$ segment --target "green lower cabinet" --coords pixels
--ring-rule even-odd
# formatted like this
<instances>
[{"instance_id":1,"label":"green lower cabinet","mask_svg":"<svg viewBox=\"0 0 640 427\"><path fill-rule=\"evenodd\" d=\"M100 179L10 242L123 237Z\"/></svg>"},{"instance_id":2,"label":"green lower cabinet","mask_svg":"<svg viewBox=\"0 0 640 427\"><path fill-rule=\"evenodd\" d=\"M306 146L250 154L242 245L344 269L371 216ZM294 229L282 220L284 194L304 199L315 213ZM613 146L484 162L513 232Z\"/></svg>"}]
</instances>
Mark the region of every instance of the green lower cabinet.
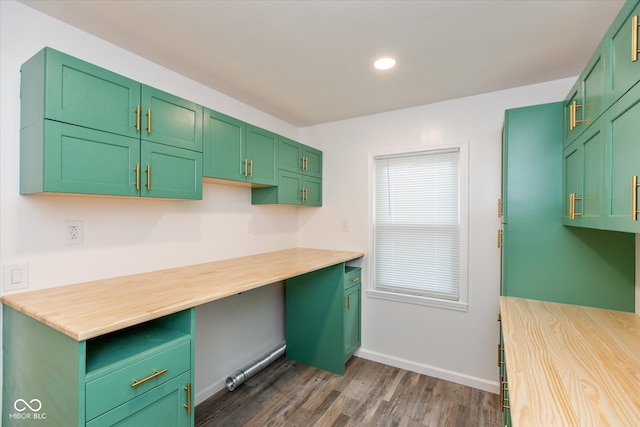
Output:
<instances>
[{"instance_id":1,"label":"green lower cabinet","mask_svg":"<svg viewBox=\"0 0 640 427\"><path fill-rule=\"evenodd\" d=\"M262 188L252 188L252 204L283 204L305 206L313 206L317 207L322 205L322 179L284 170L280 170L278 176L278 183L277 187Z\"/></svg>"},{"instance_id":2,"label":"green lower cabinet","mask_svg":"<svg viewBox=\"0 0 640 427\"><path fill-rule=\"evenodd\" d=\"M640 83L636 85L605 113L603 126L606 144L606 157L607 161L605 167L605 229L634 233L640 233L640 168Z\"/></svg>"},{"instance_id":3,"label":"green lower cabinet","mask_svg":"<svg viewBox=\"0 0 640 427\"><path fill-rule=\"evenodd\" d=\"M191 373L187 372L174 379L154 388L134 399L88 422L86 427L119 426L125 427L156 426L188 427L192 425L192 398L189 394L191 393Z\"/></svg>"},{"instance_id":4,"label":"green lower cabinet","mask_svg":"<svg viewBox=\"0 0 640 427\"><path fill-rule=\"evenodd\" d=\"M153 425L192 426L194 422L193 400L194 332L194 309L187 310L84 341L77 341L5 305L3 311L3 365L2 426L31 426L52 425L56 426Z\"/></svg>"},{"instance_id":5,"label":"green lower cabinet","mask_svg":"<svg viewBox=\"0 0 640 427\"><path fill-rule=\"evenodd\" d=\"M287 358L341 375L345 373L345 357L346 353L345 344L345 265L343 263L312 272L286 280L285 291L285 323L287 347L286 352Z\"/></svg>"},{"instance_id":6,"label":"green lower cabinet","mask_svg":"<svg viewBox=\"0 0 640 427\"><path fill-rule=\"evenodd\" d=\"M345 285L344 302L345 306L344 311L344 339L345 361L349 359L360 346L361 342L361 289L360 268L352 267L346 267L345 280L344 287Z\"/></svg>"}]
</instances>

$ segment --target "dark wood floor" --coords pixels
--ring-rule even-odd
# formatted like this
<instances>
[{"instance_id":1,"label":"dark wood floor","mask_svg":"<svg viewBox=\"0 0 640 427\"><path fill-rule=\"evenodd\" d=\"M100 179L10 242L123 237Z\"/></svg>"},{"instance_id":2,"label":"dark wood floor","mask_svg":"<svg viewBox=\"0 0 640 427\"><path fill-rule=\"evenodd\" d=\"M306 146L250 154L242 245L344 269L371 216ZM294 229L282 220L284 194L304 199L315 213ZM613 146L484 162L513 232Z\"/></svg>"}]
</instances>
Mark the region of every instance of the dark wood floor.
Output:
<instances>
[{"instance_id":1,"label":"dark wood floor","mask_svg":"<svg viewBox=\"0 0 640 427\"><path fill-rule=\"evenodd\" d=\"M233 391L223 390L196 407L195 418L195 427L268 426L425 426L444 427L448 426L495 427L500 426L500 416L498 395L355 357L350 358L344 377L294 362L283 357Z\"/></svg>"}]
</instances>

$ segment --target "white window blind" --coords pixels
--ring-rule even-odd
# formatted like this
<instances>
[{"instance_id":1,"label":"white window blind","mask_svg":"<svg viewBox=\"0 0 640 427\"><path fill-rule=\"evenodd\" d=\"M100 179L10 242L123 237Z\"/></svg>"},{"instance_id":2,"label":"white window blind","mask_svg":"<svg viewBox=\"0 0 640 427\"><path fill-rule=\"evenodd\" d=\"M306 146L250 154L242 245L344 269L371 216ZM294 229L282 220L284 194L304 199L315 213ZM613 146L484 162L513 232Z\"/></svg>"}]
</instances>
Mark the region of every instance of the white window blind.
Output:
<instances>
[{"instance_id":1,"label":"white window blind","mask_svg":"<svg viewBox=\"0 0 640 427\"><path fill-rule=\"evenodd\" d=\"M423 152L401 155L374 157L375 176L374 237L375 256L374 279L374 288L378 290L455 301L460 298L460 154L457 149Z\"/></svg>"}]
</instances>

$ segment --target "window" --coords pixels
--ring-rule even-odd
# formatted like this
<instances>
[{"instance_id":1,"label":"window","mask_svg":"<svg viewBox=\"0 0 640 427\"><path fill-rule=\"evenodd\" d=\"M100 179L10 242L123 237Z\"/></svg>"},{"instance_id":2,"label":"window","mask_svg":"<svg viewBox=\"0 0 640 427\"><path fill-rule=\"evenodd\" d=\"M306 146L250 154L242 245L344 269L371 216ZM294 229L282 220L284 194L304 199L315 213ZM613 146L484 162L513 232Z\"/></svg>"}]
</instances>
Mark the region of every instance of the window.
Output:
<instances>
[{"instance_id":1,"label":"window","mask_svg":"<svg viewBox=\"0 0 640 427\"><path fill-rule=\"evenodd\" d=\"M466 224L466 146L456 146L444 149L378 156L373 156L373 251L374 255L372 296L430 305L466 310L467 305L466 250L467 229Z\"/></svg>"}]
</instances>

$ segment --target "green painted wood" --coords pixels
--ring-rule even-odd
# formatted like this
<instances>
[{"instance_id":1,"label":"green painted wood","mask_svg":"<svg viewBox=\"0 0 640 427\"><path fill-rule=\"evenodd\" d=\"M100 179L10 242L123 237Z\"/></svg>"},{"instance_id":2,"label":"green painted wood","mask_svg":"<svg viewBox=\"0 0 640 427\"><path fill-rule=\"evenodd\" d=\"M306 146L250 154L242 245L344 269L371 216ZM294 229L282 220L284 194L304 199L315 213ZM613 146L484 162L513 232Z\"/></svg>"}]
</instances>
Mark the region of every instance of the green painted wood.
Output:
<instances>
[{"instance_id":1,"label":"green painted wood","mask_svg":"<svg viewBox=\"0 0 640 427\"><path fill-rule=\"evenodd\" d=\"M194 425L194 409L189 415L185 406L187 402L187 385L190 384L191 372L186 372L172 380L160 385L130 401L88 422L87 427L113 426L115 425L124 427L155 426L187 427Z\"/></svg>"},{"instance_id":2,"label":"green painted wood","mask_svg":"<svg viewBox=\"0 0 640 427\"><path fill-rule=\"evenodd\" d=\"M608 229L633 233L640 233L640 214L638 221L632 221L631 216L632 191L631 184L632 176L637 176L640 181L640 84L637 84L609 109L605 115L603 123L606 140L606 156L608 160L606 164L605 193L605 227ZM640 193L639 189L634 189L638 198L640 201Z\"/></svg>"},{"instance_id":3,"label":"green painted wood","mask_svg":"<svg viewBox=\"0 0 640 427\"><path fill-rule=\"evenodd\" d=\"M279 140L278 169L296 173L302 173L303 157L303 145L287 138L279 136Z\"/></svg>"},{"instance_id":4,"label":"green painted wood","mask_svg":"<svg viewBox=\"0 0 640 427\"><path fill-rule=\"evenodd\" d=\"M44 48L22 66L21 103L21 119L23 127L48 119L132 137L136 137L135 120L136 107L140 102L140 84L130 79L60 52L50 48Z\"/></svg>"},{"instance_id":5,"label":"green painted wood","mask_svg":"<svg viewBox=\"0 0 640 427\"><path fill-rule=\"evenodd\" d=\"M141 195L147 197L189 199L202 200L202 154L194 151L146 141L142 141L141 152ZM150 166L150 173L147 173L147 166ZM150 179L150 188L146 187Z\"/></svg>"},{"instance_id":6,"label":"green painted wood","mask_svg":"<svg viewBox=\"0 0 640 427\"><path fill-rule=\"evenodd\" d=\"M302 183L304 189L305 187L306 194L306 198L303 203L303 205L308 206L313 206L317 207L322 206L322 179L310 176L303 176Z\"/></svg>"},{"instance_id":7,"label":"green painted wood","mask_svg":"<svg viewBox=\"0 0 640 427\"><path fill-rule=\"evenodd\" d=\"M136 139L48 120L37 123L21 130L21 194L41 192L65 192L72 193L134 196L138 194L135 188L135 166L139 161L139 143Z\"/></svg>"},{"instance_id":8,"label":"green painted wood","mask_svg":"<svg viewBox=\"0 0 640 427\"><path fill-rule=\"evenodd\" d=\"M148 86L142 85L141 137L143 141L149 141L191 150L202 153L203 149L203 107L192 102L176 96ZM151 126L149 129L149 108L151 113Z\"/></svg>"},{"instance_id":9,"label":"green painted wood","mask_svg":"<svg viewBox=\"0 0 640 427\"><path fill-rule=\"evenodd\" d=\"M631 60L631 50L632 16L640 16L640 0L628 0L623 7L606 34L604 40L607 50L607 99L608 105L612 105L616 101L632 87L640 81L640 60L633 62Z\"/></svg>"},{"instance_id":10,"label":"green painted wood","mask_svg":"<svg viewBox=\"0 0 640 427\"><path fill-rule=\"evenodd\" d=\"M563 150L563 192L562 196L563 212L563 224L569 225L576 220L570 218L570 194L583 195L582 179L583 173L582 162L582 153L579 142L574 142ZM576 204L578 211L582 212L582 201L577 201Z\"/></svg>"},{"instance_id":11,"label":"green painted wood","mask_svg":"<svg viewBox=\"0 0 640 427\"><path fill-rule=\"evenodd\" d=\"M316 149L308 146L303 146L303 155L306 159L306 168L304 172L305 175L314 177L318 178L322 178L323 156L322 151Z\"/></svg>"},{"instance_id":12,"label":"green painted wood","mask_svg":"<svg viewBox=\"0 0 640 427\"><path fill-rule=\"evenodd\" d=\"M247 181L253 184L276 186L278 183L277 161L278 157L278 135L274 133L247 123L246 152L246 157L252 163L250 176L247 177Z\"/></svg>"},{"instance_id":13,"label":"green painted wood","mask_svg":"<svg viewBox=\"0 0 640 427\"><path fill-rule=\"evenodd\" d=\"M2 425L7 427L40 426L46 425L57 426L75 426L85 425L84 411L85 399L84 389L85 343L76 341L57 331L7 306L3 306L3 360ZM25 407L20 399L27 402L36 410L38 403L32 400L37 398L42 406L39 410L35 411ZM19 409L23 411L16 410L16 402Z\"/></svg>"},{"instance_id":14,"label":"green painted wood","mask_svg":"<svg viewBox=\"0 0 640 427\"><path fill-rule=\"evenodd\" d=\"M119 405L129 401L170 380L178 375L190 371L191 353L191 345L190 340L181 339L139 353L131 357L121 359L106 368L116 369L106 375L98 376L101 372L96 372L96 378L86 382L86 418L90 420L112 409ZM136 387L131 387L135 380L141 380L166 369L166 372Z\"/></svg>"},{"instance_id":15,"label":"green painted wood","mask_svg":"<svg viewBox=\"0 0 640 427\"><path fill-rule=\"evenodd\" d=\"M286 280L285 305L285 322L287 345L286 356L290 359L338 374L343 375L345 370L344 357L344 314L343 310L344 284L344 263L335 265Z\"/></svg>"},{"instance_id":16,"label":"green painted wood","mask_svg":"<svg viewBox=\"0 0 640 427\"><path fill-rule=\"evenodd\" d=\"M591 57L579 79L581 83L582 93L582 123L579 124L585 131L603 113L606 101L605 96L606 87L605 70L606 65L604 43L601 43Z\"/></svg>"},{"instance_id":17,"label":"green painted wood","mask_svg":"<svg viewBox=\"0 0 640 427\"><path fill-rule=\"evenodd\" d=\"M361 293L360 268L352 267L345 267L344 290L344 353L345 361L348 360L361 345Z\"/></svg>"},{"instance_id":18,"label":"green painted wood","mask_svg":"<svg viewBox=\"0 0 640 427\"><path fill-rule=\"evenodd\" d=\"M635 235L562 226L563 199L562 166L562 102L508 110L505 114L505 142L508 146L503 172L506 178L504 239L502 274L502 288L505 295L629 311L634 311Z\"/></svg>"},{"instance_id":19,"label":"green painted wood","mask_svg":"<svg viewBox=\"0 0 640 427\"><path fill-rule=\"evenodd\" d=\"M237 181L245 181L243 169L243 162L246 157L245 153L246 123L212 110L206 109L204 128L204 145L203 149L204 165L203 175L206 177Z\"/></svg>"}]
</instances>

